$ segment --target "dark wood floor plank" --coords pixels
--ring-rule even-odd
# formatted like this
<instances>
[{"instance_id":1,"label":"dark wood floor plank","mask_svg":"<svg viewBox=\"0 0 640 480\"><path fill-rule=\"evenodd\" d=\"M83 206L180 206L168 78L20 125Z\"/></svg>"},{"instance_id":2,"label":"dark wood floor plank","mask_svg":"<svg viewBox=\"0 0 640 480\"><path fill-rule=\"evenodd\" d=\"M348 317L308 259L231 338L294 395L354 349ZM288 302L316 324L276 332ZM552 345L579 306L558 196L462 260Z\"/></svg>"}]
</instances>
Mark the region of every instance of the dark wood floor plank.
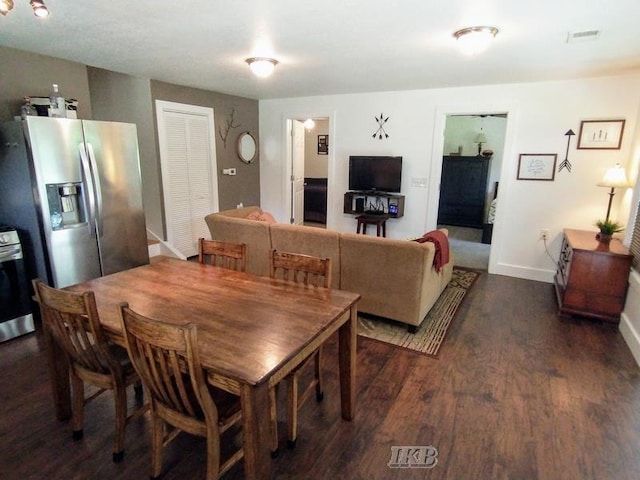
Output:
<instances>
[{"instance_id":1,"label":"dark wood floor plank","mask_svg":"<svg viewBox=\"0 0 640 480\"><path fill-rule=\"evenodd\" d=\"M352 423L341 420L335 338L325 348L325 398L320 404L311 399L301 408L297 448L291 451L285 445L284 388L279 392L281 455L272 462L275 479L352 479L356 480L419 479L635 479L640 478L640 371L617 328L578 318L558 318L551 285L483 273L462 304L436 359L360 337L358 350L356 418ZM119 465L111 462L110 448L113 441L113 400L108 394L87 406L84 440L73 442L70 424L55 420L41 344L36 334L0 344L0 479L146 479L150 472L148 417L138 419L128 426L125 459ZM182 435L164 453L164 479L205 478L205 441ZM390 469L391 447L403 445L432 446L438 449L438 464L432 469ZM244 478L242 462L225 476L225 480Z\"/></svg>"}]
</instances>

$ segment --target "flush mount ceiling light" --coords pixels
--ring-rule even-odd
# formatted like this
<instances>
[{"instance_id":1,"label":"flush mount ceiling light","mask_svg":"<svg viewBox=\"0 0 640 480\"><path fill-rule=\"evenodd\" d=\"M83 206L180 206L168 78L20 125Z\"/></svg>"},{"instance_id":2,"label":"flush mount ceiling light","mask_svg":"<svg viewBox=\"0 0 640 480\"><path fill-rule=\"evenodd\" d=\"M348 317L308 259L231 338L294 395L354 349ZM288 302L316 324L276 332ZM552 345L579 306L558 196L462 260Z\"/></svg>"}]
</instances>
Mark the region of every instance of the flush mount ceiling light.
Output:
<instances>
[{"instance_id":1,"label":"flush mount ceiling light","mask_svg":"<svg viewBox=\"0 0 640 480\"><path fill-rule=\"evenodd\" d=\"M35 15L39 17L48 17L49 13L48 9L45 4L42 0L30 0L30 4L32 8ZM14 5L14 0L0 0L0 14L5 16L13 9Z\"/></svg>"},{"instance_id":2,"label":"flush mount ceiling light","mask_svg":"<svg viewBox=\"0 0 640 480\"><path fill-rule=\"evenodd\" d=\"M34 14L38 17L46 17L50 14L49 13L48 9L43 1L39 0L30 0L30 4L32 7Z\"/></svg>"},{"instance_id":3,"label":"flush mount ceiling light","mask_svg":"<svg viewBox=\"0 0 640 480\"><path fill-rule=\"evenodd\" d=\"M308 130L310 130L314 128L315 124L314 120L310 118L307 118L303 123L304 127Z\"/></svg>"},{"instance_id":4,"label":"flush mount ceiling light","mask_svg":"<svg viewBox=\"0 0 640 480\"><path fill-rule=\"evenodd\" d=\"M273 71L278 63L278 61L274 59L265 57L253 57L245 60L251 69L254 74L259 77L267 77L272 74Z\"/></svg>"},{"instance_id":5,"label":"flush mount ceiling light","mask_svg":"<svg viewBox=\"0 0 640 480\"><path fill-rule=\"evenodd\" d=\"M458 45L463 53L470 55L474 55L482 52L486 50L499 31L496 27L486 26L477 26L473 27L469 27L458 30L453 35L457 40Z\"/></svg>"}]
</instances>

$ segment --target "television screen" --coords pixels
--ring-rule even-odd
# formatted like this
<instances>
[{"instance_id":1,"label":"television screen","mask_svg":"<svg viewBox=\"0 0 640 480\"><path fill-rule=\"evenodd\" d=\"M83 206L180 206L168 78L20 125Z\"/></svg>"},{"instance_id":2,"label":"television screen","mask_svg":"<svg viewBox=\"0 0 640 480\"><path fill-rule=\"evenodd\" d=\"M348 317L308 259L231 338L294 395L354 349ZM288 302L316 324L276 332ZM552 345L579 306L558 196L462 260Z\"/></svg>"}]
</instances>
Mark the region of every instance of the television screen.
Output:
<instances>
[{"instance_id":1,"label":"television screen","mask_svg":"<svg viewBox=\"0 0 640 480\"><path fill-rule=\"evenodd\" d=\"M401 192L402 156L349 156L349 190L362 191Z\"/></svg>"}]
</instances>

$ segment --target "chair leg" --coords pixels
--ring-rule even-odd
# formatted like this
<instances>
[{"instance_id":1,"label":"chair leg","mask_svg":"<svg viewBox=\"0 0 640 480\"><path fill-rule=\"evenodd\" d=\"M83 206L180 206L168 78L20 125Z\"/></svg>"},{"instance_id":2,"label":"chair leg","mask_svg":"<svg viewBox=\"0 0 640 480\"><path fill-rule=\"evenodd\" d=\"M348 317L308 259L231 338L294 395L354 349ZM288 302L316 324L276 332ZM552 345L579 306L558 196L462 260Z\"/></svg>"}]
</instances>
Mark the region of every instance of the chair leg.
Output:
<instances>
[{"instance_id":1,"label":"chair leg","mask_svg":"<svg viewBox=\"0 0 640 480\"><path fill-rule=\"evenodd\" d=\"M126 387L123 385L117 385L114 389L115 405L115 421L116 429L115 442L113 456L113 461L117 463L123 459L124 453L125 432L127 415L127 410Z\"/></svg>"},{"instance_id":2,"label":"chair leg","mask_svg":"<svg viewBox=\"0 0 640 480\"><path fill-rule=\"evenodd\" d=\"M220 432L215 428L209 427L209 424L207 427L207 471L206 480L216 480L218 479L220 463Z\"/></svg>"},{"instance_id":3,"label":"chair leg","mask_svg":"<svg viewBox=\"0 0 640 480\"><path fill-rule=\"evenodd\" d=\"M72 419L73 439L78 440L82 439L83 435L84 405L85 401L84 394L84 383L72 370L71 374L72 394L72 401L73 405L72 412Z\"/></svg>"},{"instance_id":4,"label":"chair leg","mask_svg":"<svg viewBox=\"0 0 640 480\"><path fill-rule=\"evenodd\" d=\"M299 374L296 372L292 374L291 373L287 387L288 428L288 436L287 445L289 449L294 449L295 447L297 436L297 422L298 400L298 380Z\"/></svg>"},{"instance_id":5,"label":"chair leg","mask_svg":"<svg viewBox=\"0 0 640 480\"><path fill-rule=\"evenodd\" d=\"M277 458L279 454L278 434L277 419L277 414L276 391L277 385L269 390L269 396L270 407L271 429L271 458Z\"/></svg>"},{"instance_id":6,"label":"chair leg","mask_svg":"<svg viewBox=\"0 0 640 480\"><path fill-rule=\"evenodd\" d=\"M322 385L321 361L322 353L322 348L320 347L317 351L314 356L315 377L316 383L316 399L319 403L323 400L324 396Z\"/></svg>"},{"instance_id":7,"label":"chair leg","mask_svg":"<svg viewBox=\"0 0 640 480\"><path fill-rule=\"evenodd\" d=\"M152 409L151 414L151 421L150 425L151 429L151 443L152 471L151 478L155 479L159 477L162 469L162 450L163 446L165 425L164 422Z\"/></svg>"}]
</instances>

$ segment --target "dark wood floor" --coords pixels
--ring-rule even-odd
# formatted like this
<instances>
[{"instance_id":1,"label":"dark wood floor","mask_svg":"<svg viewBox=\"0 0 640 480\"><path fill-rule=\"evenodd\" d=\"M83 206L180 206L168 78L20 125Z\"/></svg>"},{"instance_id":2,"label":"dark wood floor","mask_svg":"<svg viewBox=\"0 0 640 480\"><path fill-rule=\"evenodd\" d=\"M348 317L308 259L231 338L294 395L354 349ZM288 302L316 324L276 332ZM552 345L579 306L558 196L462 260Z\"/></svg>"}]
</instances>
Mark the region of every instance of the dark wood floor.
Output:
<instances>
[{"instance_id":1,"label":"dark wood floor","mask_svg":"<svg viewBox=\"0 0 640 480\"><path fill-rule=\"evenodd\" d=\"M358 339L357 414L353 423L340 420L334 341L327 348L325 400L319 406L313 399L302 408L297 450L283 452L273 463L274 479L295 479L635 479L640 478L640 371L617 329L579 319L557 319L551 285L484 273L465 299L437 359L365 339ZM40 343L34 335L0 345L0 479L148 479L150 459L146 416L128 426L125 459L120 465L111 463L113 405L110 396L88 406L84 440L73 442L69 424L54 420ZM165 479L205 478L204 441L183 435L165 452ZM392 445L430 445L438 449L438 464L432 469L389 469ZM243 478L242 463L226 475L225 480Z\"/></svg>"}]
</instances>

